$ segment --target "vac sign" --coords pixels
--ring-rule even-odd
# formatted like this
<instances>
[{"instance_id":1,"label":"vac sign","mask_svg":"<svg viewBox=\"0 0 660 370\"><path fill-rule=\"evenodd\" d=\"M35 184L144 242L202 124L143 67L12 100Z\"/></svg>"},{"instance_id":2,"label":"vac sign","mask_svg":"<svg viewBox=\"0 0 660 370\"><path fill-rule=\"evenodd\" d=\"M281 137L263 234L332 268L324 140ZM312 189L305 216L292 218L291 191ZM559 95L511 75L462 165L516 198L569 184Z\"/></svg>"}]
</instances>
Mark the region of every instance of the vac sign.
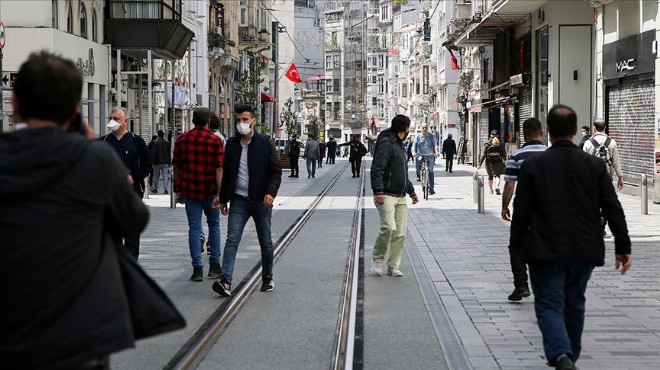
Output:
<instances>
[{"instance_id":1,"label":"vac sign","mask_svg":"<svg viewBox=\"0 0 660 370\"><path fill-rule=\"evenodd\" d=\"M628 71L633 71L635 68L634 62L636 61L634 57L629 59L618 62L616 62L616 68L617 72Z\"/></svg>"}]
</instances>

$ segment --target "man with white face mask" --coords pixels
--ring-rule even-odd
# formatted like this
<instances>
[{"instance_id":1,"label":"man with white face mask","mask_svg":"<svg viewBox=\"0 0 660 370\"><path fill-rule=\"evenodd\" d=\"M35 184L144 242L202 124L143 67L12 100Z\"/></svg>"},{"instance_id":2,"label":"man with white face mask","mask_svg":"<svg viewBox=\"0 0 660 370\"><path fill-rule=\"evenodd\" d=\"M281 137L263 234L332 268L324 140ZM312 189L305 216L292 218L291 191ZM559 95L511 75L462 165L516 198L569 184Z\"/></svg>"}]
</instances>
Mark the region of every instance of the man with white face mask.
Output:
<instances>
[{"instance_id":1,"label":"man with white face mask","mask_svg":"<svg viewBox=\"0 0 660 370\"><path fill-rule=\"evenodd\" d=\"M253 106L242 105L235 108L237 135L228 139L226 144L222 183L219 200L221 214L228 215L227 228L227 237L224 249L222 272L219 282L214 282L212 289L223 297L231 296L231 285L235 259L245 225L250 217L254 220L260 244L262 261L262 291L268 292L274 290L273 272L273 246L271 234L271 220L273 201L277 194L281 181L282 170L279 163L277 149L269 137L255 132L256 116Z\"/></svg>"}]
</instances>

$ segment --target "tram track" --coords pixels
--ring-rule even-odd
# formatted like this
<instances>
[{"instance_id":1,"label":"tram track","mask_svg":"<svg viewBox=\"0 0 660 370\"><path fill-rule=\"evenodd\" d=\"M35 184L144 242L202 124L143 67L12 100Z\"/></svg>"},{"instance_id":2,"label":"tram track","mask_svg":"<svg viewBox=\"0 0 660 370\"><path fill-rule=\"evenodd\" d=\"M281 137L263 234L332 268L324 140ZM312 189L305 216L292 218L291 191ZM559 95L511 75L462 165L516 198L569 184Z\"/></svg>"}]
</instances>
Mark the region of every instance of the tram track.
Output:
<instances>
[{"instance_id":1,"label":"tram track","mask_svg":"<svg viewBox=\"0 0 660 370\"><path fill-rule=\"evenodd\" d=\"M361 292L359 279L362 278L361 270L360 253L363 248L363 232L364 177L359 182L346 262L345 278L342 285L334 347L330 360L332 369L352 369L354 362L361 364L361 324L357 314L361 309L358 304L358 297ZM246 305L259 283L261 276L261 262L259 261L236 287L233 296L224 300L203 324L177 352L167 364L165 369L194 369L198 367L234 319ZM288 228L278 240L274 249L274 263L286 251L317 210L321 203L342 177L348 166L344 166L312 202L308 208ZM355 337L359 338L356 347Z\"/></svg>"}]
</instances>

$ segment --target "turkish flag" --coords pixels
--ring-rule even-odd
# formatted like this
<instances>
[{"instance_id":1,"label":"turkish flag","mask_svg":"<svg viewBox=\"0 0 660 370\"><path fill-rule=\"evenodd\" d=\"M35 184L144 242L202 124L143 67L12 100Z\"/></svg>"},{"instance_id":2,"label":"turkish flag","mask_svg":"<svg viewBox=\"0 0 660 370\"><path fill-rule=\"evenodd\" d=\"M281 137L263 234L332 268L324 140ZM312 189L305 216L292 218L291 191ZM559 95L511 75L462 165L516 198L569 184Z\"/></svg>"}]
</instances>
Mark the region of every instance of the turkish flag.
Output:
<instances>
[{"instance_id":1,"label":"turkish flag","mask_svg":"<svg viewBox=\"0 0 660 370\"><path fill-rule=\"evenodd\" d=\"M452 70L460 70L457 59L454 55L451 49L447 48L448 52L449 50L451 60L451 64Z\"/></svg>"},{"instance_id":2,"label":"turkish flag","mask_svg":"<svg viewBox=\"0 0 660 370\"><path fill-rule=\"evenodd\" d=\"M302 80L296 66L295 67L295 63L292 63L289 67L284 75L286 77L290 80L295 83L300 83L303 81Z\"/></svg>"}]
</instances>

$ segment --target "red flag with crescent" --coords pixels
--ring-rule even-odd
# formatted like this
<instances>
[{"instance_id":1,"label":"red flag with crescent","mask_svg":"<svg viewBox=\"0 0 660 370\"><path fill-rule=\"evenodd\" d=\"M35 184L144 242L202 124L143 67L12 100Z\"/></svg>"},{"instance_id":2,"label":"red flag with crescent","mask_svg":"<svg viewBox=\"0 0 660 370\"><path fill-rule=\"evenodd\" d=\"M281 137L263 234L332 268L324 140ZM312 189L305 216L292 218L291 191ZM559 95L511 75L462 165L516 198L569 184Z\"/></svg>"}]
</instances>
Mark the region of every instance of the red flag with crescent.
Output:
<instances>
[{"instance_id":1,"label":"red flag with crescent","mask_svg":"<svg viewBox=\"0 0 660 370\"><path fill-rule=\"evenodd\" d=\"M296 66L295 67L295 63L292 63L289 67L284 75L286 77L290 80L295 83L300 83L303 81L302 80Z\"/></svg>"}]
</instances>

